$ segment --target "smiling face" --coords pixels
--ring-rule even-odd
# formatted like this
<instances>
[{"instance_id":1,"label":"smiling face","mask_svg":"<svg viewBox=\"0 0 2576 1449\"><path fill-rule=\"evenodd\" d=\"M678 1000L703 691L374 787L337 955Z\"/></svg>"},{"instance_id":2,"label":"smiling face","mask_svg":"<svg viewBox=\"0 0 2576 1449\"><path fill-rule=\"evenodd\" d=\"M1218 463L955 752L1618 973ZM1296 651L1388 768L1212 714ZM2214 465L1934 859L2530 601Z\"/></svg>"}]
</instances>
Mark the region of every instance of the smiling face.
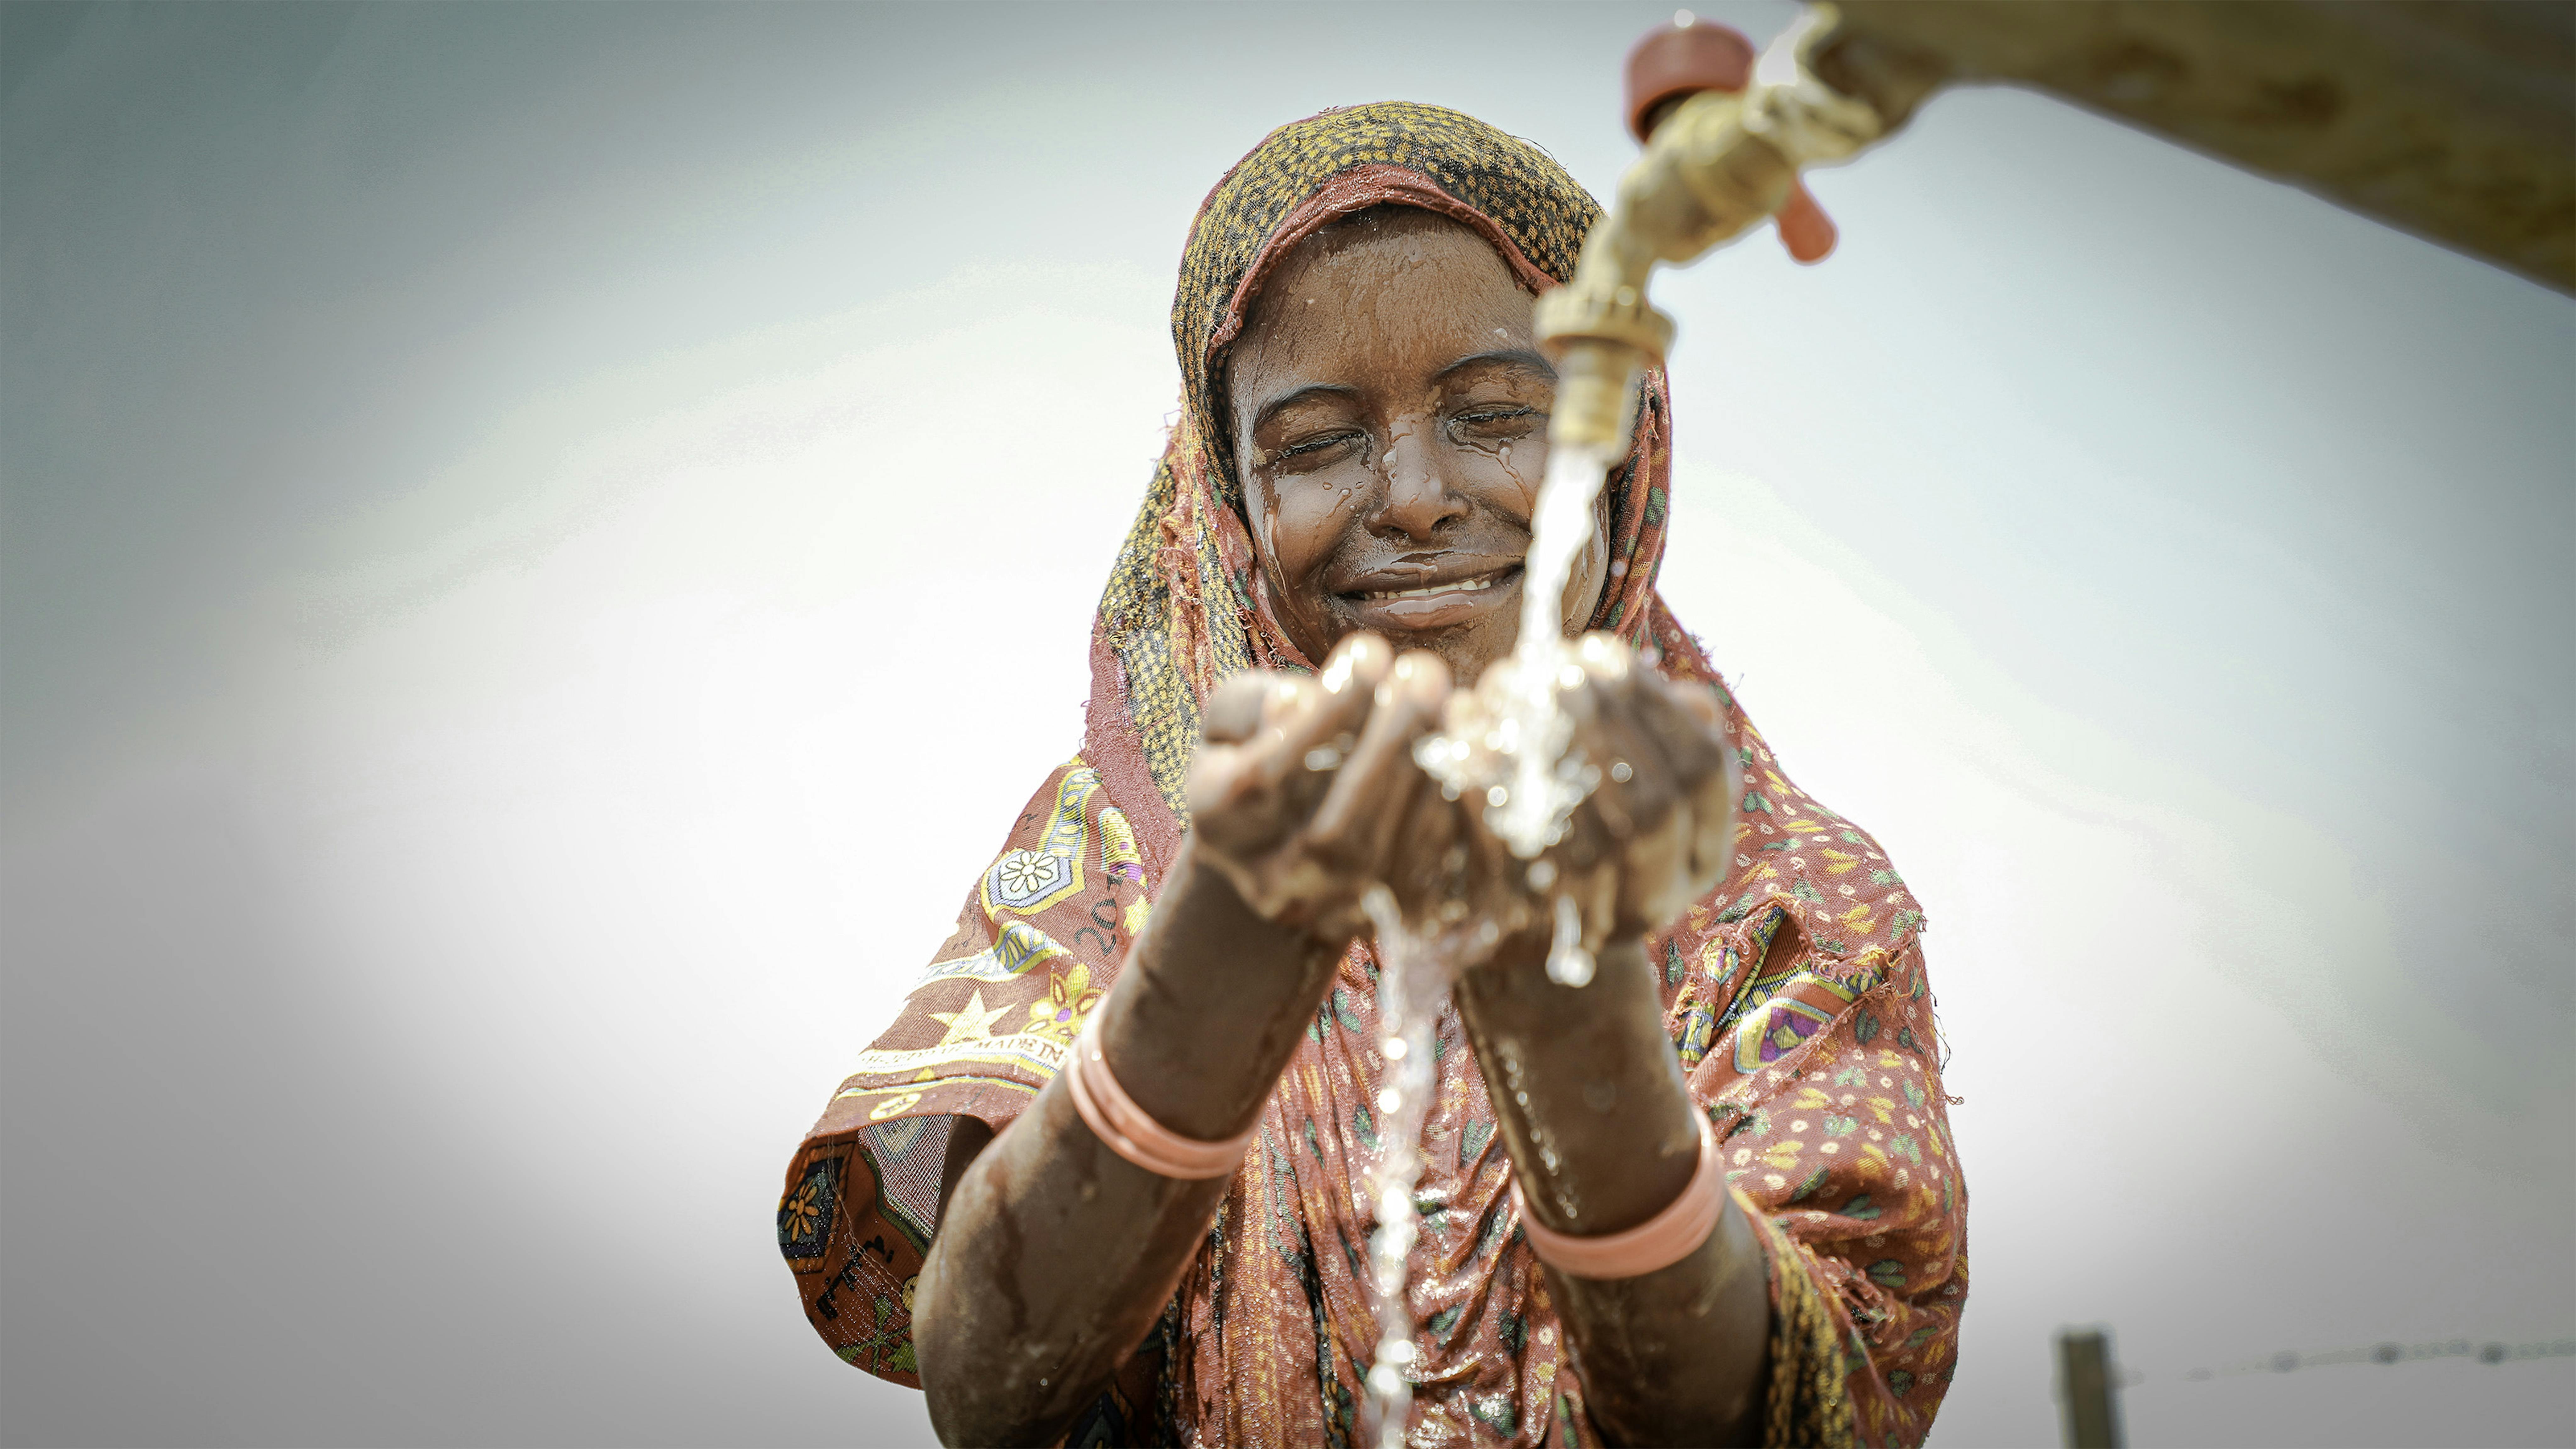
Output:
<instances>
[{"instance_id":1,"label":"smiling face","mask_svg":"<svg viewBox=\"0 0 2576 1449\"><path fill-rule=\"evenodd\" d=\"M1461 225L1417 209L1392 209L1364 214L1307 238L1270 279L1232 356L1228 382L1250 530L1273 609L1302 653L1319 664L1346 634L1375 630L1399 649L1431 648L1466 682L1512 648L1519 631L1523 564L1537 489L1544 475L1555 372L1533 346L1531 301L1488 243ZM1606 503L1563 601L1568 633L1592 616L1606 579Z\"/></svg>"}]
</instances>

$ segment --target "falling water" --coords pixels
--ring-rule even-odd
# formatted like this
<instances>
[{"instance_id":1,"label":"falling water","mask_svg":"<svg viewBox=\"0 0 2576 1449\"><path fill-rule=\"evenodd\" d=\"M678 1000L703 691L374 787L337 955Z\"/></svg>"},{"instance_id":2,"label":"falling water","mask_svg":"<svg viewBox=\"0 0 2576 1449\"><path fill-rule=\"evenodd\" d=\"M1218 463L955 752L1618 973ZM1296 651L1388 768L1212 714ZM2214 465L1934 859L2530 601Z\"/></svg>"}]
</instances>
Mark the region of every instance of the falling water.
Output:
<instances>
[{"instance_id":1,"label":"falling water","mask_svg":"<svg viewBox=\"0 0 2576 1449\"><path fill-rule=\"evenodd\" d=\"M1370 1240L1370 1283L1380 1336L1366 1383L1370 1432L1380 1449L1401 1449L1411 1412L1416 1321L1408 1295L1408 1260L1420 1228L1413 1195L1422 1170L1421 1135L1434 1085L1436 1019L1460 962L1460 938L1453 932L1417 932L1406 924L1390 890L1372 884L1362 902L1375 927L1379 973L1380 1051L1386 1062L1377 1108L1380 1143L1370 1182L1378 1224Z\"/></svg>"},{"instance_id":2,"label":"falling water","mask_svg":"<svg viewBox=\"0 0 2576 1449\"><path fill-rule=\"evenodd\" d=\"M1573 727L1559 706L1560 693L1583 682L1584 674L1562 630L1563 595L1574 565L1592 532L1592 509L1611 461L1597 451L1560 444L1554 451L1535 506L1519 639L1512 657L1493 665L1448 734L1430 736L1417 748L1416 758L1454 800L1471 791L1483 796L1486 822L1529 865L1530 886L1543 891L1556 881L1556 869L1538 856L1561 838L1573 811L1598 783L1601 772L1569 747ZM1414 1193L1422 1171L1421 1134L1433 1091L1436 1018L1458 971L1492 946L1498 932L1492 924L1410 927L1388 888L1373 884L1362 899L1376 932L1384 1074L1376 1104L1380 1143L1370 1182L1378 1223L1370 1241L1369 1268L1379 1339L1366 1383L1368 1433L1379 1449L1401 1449L1409 1422L1419 1349L1408 1289L1408 1261L1420 1229ZM1582 914L1570 894L1555 897L1548 973L1563 985L1580 986L1591 980L1595 961L1582 942Z\"/></svg>"}]
</instances>

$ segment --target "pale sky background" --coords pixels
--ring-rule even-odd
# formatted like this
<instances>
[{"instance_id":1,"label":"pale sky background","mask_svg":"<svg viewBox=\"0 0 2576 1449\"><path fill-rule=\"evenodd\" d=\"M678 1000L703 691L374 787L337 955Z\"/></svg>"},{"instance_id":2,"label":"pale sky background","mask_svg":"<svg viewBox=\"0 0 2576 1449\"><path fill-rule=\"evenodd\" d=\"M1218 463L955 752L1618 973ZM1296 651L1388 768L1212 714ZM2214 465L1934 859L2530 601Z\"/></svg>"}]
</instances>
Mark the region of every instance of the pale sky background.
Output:
<instances>
[{"instance_id":1,"label":"pale sky background","mask_svg":"<svg viewBox=\"0 0 2576 1449\"><path fill-rule=\"evenodd\" d=\"M1164 318L1196 201L1267 128L1327 105L1399 97L1453 105L1547 146L1600 195L1632 153L1616 119L1618 59L1661 6L926 7L7 7L0 15L0 816L7 889L0 901L0 1435L12 1444L926 1444L919 1397L839 1365L805 1326L771 1226L785 1160L1047 768L1077 746L1089 612L1178 395ZM2260 179L2028 94L1949 94L1892 145L1814 182L1847 244L1810 272L1759 239L1673 278L1678 518L1665 583L1803 784L1880 835L1928 906L1976 1273L1939 1445L2056 1443L2049 1336L2071 1322L2115 1330L2136 1444L2540 1444L2576 1441L2576 1360L2341 1367L2190 1383L2184 1370L2355 1343L2576 1336L2576 759L2571 759L2576 302ZM1707 7L1763 39L1787 5Z\"/></svg>"}]
</instances>

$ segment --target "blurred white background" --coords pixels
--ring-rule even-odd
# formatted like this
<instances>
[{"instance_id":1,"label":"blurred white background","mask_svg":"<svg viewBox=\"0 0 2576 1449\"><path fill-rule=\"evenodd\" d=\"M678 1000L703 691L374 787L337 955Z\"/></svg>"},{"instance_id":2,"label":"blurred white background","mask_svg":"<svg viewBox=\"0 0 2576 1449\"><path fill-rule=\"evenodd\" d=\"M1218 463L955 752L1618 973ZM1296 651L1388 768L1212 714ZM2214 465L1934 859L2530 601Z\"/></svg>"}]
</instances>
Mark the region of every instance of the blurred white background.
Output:
<instances>
[{"instance_id":1,"label":"blurred white background","mask_svg":"<svg viewBox=\"0 0 2576 1449\"><path fill-rule=\"evenodd\" d=\"M1453 105L1544 144L1603 195L1632 150L1616 122L1618 60L1658 6L957 6L0 8L0 604L6 988L0 1431L12 1443L928 1443L919 1397L840 1366L804 1326L770 1223L787 1154L931 948L1030 788L1078 744L1089 612L1178 396L1164 315L1196 201L1267 128L1328 105L1396 97ZM1804 785L1881 835L1925 901L1970 1191L1974 1291L1938 1444L2055 1443L2049 1336L2070 1322L2113 1328L2137 1444L2550 1444L2576 1439L2576 1360L2343 1367L2192 1383L2182 1373L2295 1348L2576 1334L2576 1021L2570 544L2576 544L2576 301L2035 96L1947 95L1894 144L1814 183L1846 246L1809 271L1760 238L1676 277L1677 527L1664 582ZM1786 4L1703 9L1764 39Z\"/></svg>"}]
</instances>

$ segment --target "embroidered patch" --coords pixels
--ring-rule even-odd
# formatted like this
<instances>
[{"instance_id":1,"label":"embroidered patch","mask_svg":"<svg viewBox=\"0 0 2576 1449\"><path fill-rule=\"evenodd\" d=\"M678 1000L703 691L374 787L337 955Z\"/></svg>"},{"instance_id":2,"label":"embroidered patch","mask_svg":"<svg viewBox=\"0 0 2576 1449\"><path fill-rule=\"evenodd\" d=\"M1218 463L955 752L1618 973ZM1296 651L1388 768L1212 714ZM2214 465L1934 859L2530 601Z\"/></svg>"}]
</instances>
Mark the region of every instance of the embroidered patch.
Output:
<instances>
[{"instance_id":1,"label":"embroidered patch","mask_svg":"<svg viewBox=\"0 0 2576 1449\"><path fill-rule=\"evenodd\" d=\"M1099 784L1097 773L1086 767L1068 770L1059 784L1055 806L1045 832L1035 847L1007 850L984 877L981 902L989 917L1007 911L1025 915L1035 914L1075 894L1083 884L1083 856L1087 835L1083 810Z\"/></svg>"},{"instance_id":2,"label":"embroidered patch","mask_svg":"<svg viewBox=\"0 0 2576 1449\"><path fill-rule=\"evenodd\" d=\"M841 1158L821 1158L810 1163L795 1189L782 1199L777 1216L778 1239L782 1255L791 1260L820 1259L835 1220L843 1165Z\"/></svg>"}]
</instances>

